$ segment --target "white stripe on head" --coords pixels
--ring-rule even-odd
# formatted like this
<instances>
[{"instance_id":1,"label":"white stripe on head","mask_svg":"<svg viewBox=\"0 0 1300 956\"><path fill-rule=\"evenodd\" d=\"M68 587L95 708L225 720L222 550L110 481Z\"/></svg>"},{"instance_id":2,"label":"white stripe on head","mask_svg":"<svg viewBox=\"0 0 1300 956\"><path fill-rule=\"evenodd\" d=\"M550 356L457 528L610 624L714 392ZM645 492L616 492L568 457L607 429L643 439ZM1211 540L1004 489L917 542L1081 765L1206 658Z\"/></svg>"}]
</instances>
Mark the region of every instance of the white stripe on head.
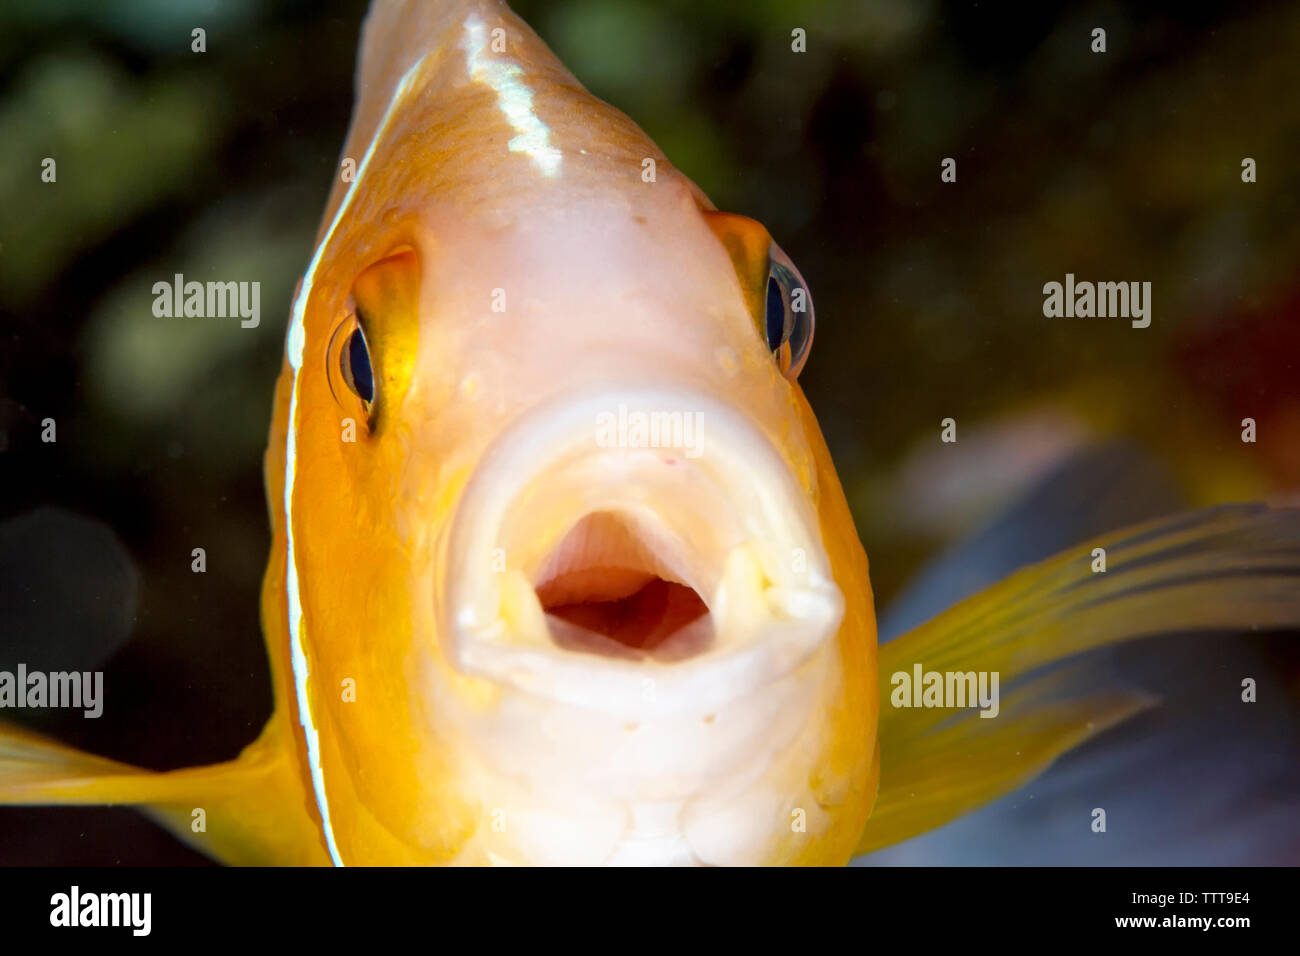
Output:
<instances>
[{"instance_id":1,"label":"white stripe on head","mask_svg":"<svg viewBox=\"0 0 1300 956\"><path fill-rule=\"evenodd\" d=\"M305 649L306 634L303 626L297 567L295 561L292 512L296 466L296 414L298 402L298 374L302 366L305 347L305 314L317 268L338 224L352 199L395 109L411 88L416 73L428 57L427 53L407 71L395 92L381 122L374 135L349 190L311 260L292 308L286 344L286 352L293 374L287 426L284 492L286 539L286 584L291 654L300 723L304 730L311 778L325 838L332 861L337 866L344 865L335 841L321 764L319 735L313 722L308 696L309 671Z\"/></svg>"},{"instance_id":2,"label":"white stripe on head","mask_svg":"<svg viewBox=\"0 0 1300 956\"><path fill-rule=\"evenodd\" d=\"M465 33L459 45L466 54L470 77L473 81L487 84L496 94L498 107L517 134L508 141L508 150L515 152L523 152L534 161L545 176L553 177L558 173L562 159L561 151L550 144L550 128L537 117L533 105L534 92L520 79L524 72L517 64L501 60L489 53L486 26L476 13L471 13L465 22Z\"/></svg>"}]
</instances>

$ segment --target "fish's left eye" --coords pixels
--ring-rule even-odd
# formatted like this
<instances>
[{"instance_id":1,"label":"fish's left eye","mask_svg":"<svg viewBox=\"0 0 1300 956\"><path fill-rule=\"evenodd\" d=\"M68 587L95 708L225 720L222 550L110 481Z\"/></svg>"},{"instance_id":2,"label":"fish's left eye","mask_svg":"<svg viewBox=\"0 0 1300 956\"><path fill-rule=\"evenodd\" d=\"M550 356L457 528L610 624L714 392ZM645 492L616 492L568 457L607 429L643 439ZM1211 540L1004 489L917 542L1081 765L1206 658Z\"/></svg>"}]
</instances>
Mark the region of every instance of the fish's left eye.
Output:
<instances>
[{"instance_id":1,"label":"fish's left eye","mask_svg":"<svg viewBox=\"0 0 1300 956\"><path fill-rule=\"evenodd\" d=\"M782 372L791 380L796 379L808 357L814 332L814 314L811 296L801 276L788 256L773 243L770 251L766 295L765 325L766 341Z\"/></svg>"}]
</instances>

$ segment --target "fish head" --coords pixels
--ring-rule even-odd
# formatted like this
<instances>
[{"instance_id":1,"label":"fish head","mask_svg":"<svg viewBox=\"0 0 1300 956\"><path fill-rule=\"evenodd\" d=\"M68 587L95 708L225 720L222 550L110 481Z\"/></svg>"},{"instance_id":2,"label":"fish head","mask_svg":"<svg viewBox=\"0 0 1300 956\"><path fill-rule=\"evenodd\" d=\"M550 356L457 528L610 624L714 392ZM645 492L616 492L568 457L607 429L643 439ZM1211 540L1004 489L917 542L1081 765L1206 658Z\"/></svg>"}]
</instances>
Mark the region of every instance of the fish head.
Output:
<instances>
[{"instance_id":1,"label":"fish head","mask_svg":"<svg viewBox=\"0 0 1300 956\"><path fill-rule=\"evenodd\" d=\"M282 587L309 770L335 860L347 863L435 862L743 864L847 860L875 797L875 628L866 562L820 431L796 380L812 339L812 297L793 264L754 220L719 212L663 158L648 181L639 157L567 150L559 177L525 154L485 167L461 160L453 190L446 169L393 129L386 157L367 166L336 209L295 301L274 442L284 441L283 507L268 588ZM434 166L443 175L410 180L410 171Z\"/></svg>"}]
</instances>

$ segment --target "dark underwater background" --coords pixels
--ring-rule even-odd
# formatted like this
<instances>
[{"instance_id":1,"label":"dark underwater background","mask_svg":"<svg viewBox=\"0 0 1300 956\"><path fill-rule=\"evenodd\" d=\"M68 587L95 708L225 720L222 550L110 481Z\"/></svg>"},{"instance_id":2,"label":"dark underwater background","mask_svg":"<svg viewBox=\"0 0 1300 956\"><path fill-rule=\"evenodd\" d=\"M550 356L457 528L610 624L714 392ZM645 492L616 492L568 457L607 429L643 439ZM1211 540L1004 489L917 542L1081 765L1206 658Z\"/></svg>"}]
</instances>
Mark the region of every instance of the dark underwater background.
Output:
<instances>
[{"instance_id":1,"label":"dark underwater background","mask_svg":"<svg viewBox=\"0 0 1300 956\"><path fill-rule=\"evenodd\" d=\"M914 0L702 3L685 0L531 0L513 5L588 88L629 114L720 207L762 220L808 279L820 321L803 382L833 453L870 561L884 641L1015 568L1103 531L1181 508L1242 499L1300 503L1300 5L1283 3L1090 2L1022 5ZM256 736L271 707L257 601L270 538L260 469L291 293L308 260L349 117L362 1L6 0L0 7L0 668L104 669L107 704L98 721L55 710L2 715L94 752L157 770L229 759ZM1102 655L1099 668L1160 694L1167 704L1068 756L1041 780L951 826L867 858L864 863L1294 863L1300 859L1300 647L1291 635L1186 635ZM129 809L0 809L0 864L202 864L207 862ZM1152 322L1044 318L1042 286L1070 272L1082 279L1152 282ZM261 283L261 321L155 318L151 285L175 275ZM1260 679L1260 703L1242 707L1236 689L1245 674ZM1101 840L1086 826L1092 806L1107 806L1111 829ZM957 444L938 442L941 419L957 420ZM940 183L942 158L957 159L957 182ZM192 28L207 30L207 53L190 52ZM45 156L57 158L57 183L40 182ZM793 28L807 30L807 53L790 52ZM1107 30L1107 53L1090 52L1093 28ZM1257 183L1241 182L1242 158L1257 161ZM1239 440L1244 417L1256 419L1257 443ZM206 549L207 573L190 572L194 547ZM56 420L57 442L41 442L43 419Z\"/></svg>"}]
</instances>

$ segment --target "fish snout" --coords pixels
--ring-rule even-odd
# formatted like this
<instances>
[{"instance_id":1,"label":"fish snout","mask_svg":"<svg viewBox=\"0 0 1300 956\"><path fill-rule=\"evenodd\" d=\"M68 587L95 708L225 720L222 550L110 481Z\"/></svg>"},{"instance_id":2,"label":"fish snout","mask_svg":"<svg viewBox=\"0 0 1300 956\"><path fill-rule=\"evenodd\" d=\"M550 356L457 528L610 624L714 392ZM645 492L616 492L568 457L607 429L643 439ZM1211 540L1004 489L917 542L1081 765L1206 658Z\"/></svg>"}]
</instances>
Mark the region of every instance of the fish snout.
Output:
<instances>
[{"instance_id":1,"label":"fish snout","mask_svg":"<svg viewBox=\"0 0 1300 956\"><path fill-rule=\"evenodd\" d=\"M845 606L821 541L811 492L802 486L778 450L741 411L708 396L674 389L629 389L567 398L524 414L489 447L467 485L441 550L437 614L451 668L530 695L632 721L709 714L797 670L836 634Z\"/></svg>"}]
</instances>

